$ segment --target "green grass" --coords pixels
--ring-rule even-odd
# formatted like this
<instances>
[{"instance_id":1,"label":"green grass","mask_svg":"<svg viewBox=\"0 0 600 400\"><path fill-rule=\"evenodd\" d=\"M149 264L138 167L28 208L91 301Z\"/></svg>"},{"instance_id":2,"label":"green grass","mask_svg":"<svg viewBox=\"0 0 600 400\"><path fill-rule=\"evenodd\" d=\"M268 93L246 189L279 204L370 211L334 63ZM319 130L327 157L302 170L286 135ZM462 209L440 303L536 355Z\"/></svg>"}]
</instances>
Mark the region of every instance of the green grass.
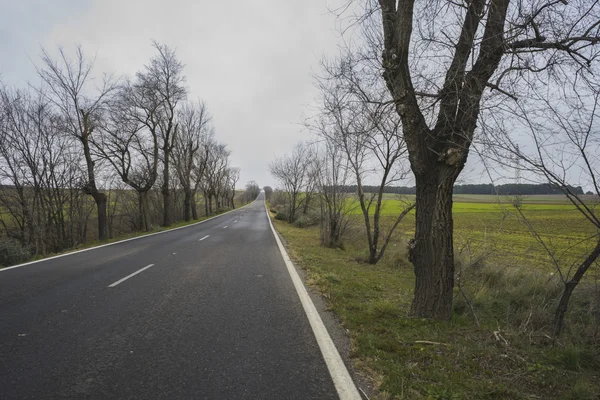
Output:
<instances>
[{"instance_id":1,"label":"green grass","mask_svg":"<svg viewBox=\"0 0 600 400\"><path fill-rule=\"evenodd\" d=\"M558 346L550 346L546 336L552 316L553 305L560 288L555 280L549 280L547 259L516 216L490 201L472 204L455 203L455 218L457 253L463 248L462 256L476 257L480 254L489 254L485 261L465 272L465 287L476 310L481 327L475 325L466 303L457 295L452 321L444 322L416 319L408 317L414 282L412 267L406 260L405 242L411 235L415 214L402 224L382 261L374 266L360 262L366 251L358 215L352 216L351 228L346 236L344 250L320 247L318 228L301 229L281 221L273 222L285 239L291 256L307 273L308 283L319 290L350 334L352 343L351 358L354 365L378 390L374 397L380 399L596 399L600 390L600 350L598 342L590 342L589 298L574 298L568 318L568 326ZM555 245L575 242L587 234L576 214L567 204L525 204L525 213L540 226ZM388 198L385 213L390 217L400 209L400 203ZM582 248L572 250L572 255Z\"/></svg>"},{"instance_id":2,"label":"green grass","mask_svg":"<svg viewBox=\"0 0 600 400\"><path fill-rule=\"evenodd\" d=\"M539 268L552 272L552 265L548 254L535 239L514 207L504 198L495 196L469 195L455 196L453 210L456 251L467 247L473 252L484 254L491 263L501 263L506 266L521 266L525 263L528 268ZM594 242L587 239L596 234L595 229L573 205L564 202L564 196L538 196L548 201L531 200L523 202L522 211L534 228L553 251L561 264L567 266L577 261ZM387 218L388 227L394 217L400 213L405 206L402 200L387 198L383 203L382 215ZM414 217L414 210L406 218L404 225L404 236L413 235ZM351 214L356 223L360 224L361 211L356 202L351 207ZM477 203L472 201L462 202L465 196L482 201Z\"/></svg>"}]
</instances>

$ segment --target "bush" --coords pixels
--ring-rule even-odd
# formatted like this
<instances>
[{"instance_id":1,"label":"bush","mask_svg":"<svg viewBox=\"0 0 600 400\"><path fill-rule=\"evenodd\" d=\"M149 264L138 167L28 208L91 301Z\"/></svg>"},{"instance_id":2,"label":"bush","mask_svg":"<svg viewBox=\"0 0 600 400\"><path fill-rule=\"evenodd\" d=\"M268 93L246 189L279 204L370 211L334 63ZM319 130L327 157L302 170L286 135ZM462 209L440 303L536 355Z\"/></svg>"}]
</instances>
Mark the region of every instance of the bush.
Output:
<instances>
[{"instance_id":1,"label":"bush","mask_svg":"<svg viewBox=\"0 0 600 400\"><path fill-rule=\"evenodd\" d=\"M20 242L14 239L5 237L0 239L0 266L8 266L21 263L27 261L31 257L31 253L29 249L22 246Z\"/></svg>"},{"instance_id":2,"label":"bush","mask_svg":"<svg viewBox=\"0 0 600 400\"><path fill-rule=\"evenodd\" d=\"M289 217L286 211L280 211L275 215L275 219L283 221L288 221Z\"/></svg>"},{"instance_id":3,"label":"bush","mask_svg":"<svg viewBox=\"0 0 600 400\"><path fill-rule=\"evenodd\" d=\"M288 198L286 193L279 191L275 191L271 196L270 200L269 202L271 206L276 208L279 206L286 206L288 203Z\"/></svg>"},{"instance_id":4,"label":"bush","mask_svg":"<svg viewBox=\"0 0 600 400\"><path fill-rule=\"evenodd\" d=\"M294 222L294 226L298 227L299 228L307 228L309 227L318 225L320 220L318 214L314 213L309 213L305 215L299 215Z\"/></svg>"}]
</instances>

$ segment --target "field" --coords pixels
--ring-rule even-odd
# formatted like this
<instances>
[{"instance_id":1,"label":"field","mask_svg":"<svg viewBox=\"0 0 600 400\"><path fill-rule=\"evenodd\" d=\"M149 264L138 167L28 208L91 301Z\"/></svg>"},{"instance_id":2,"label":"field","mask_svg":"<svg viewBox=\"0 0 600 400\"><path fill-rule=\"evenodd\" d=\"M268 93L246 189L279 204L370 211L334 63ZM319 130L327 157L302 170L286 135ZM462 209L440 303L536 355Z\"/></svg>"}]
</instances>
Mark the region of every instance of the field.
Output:
<instances>
[{"instance_id":1,"label":"field","mask_svg":"<svg viewBox=\"0 0 600 400\"><path fill-rule=\"evenodd\" d=\"M349 334L352 342L351 359L355 368L376 390L369 395L373 399L597 399L600 392L600 344L598 330L600 320L599 267L592 270L571 303L566 329L556 346L552 346L548 336L554 308L561 289L548 254L534 238L512 205L512 199L464 195L455 197L454 214L457 265L465 268L461 277L464 292L474 309L474 314L461 294L456 292L453 317L449 323L410 318L408 314L414 282L412 266L406 259L405 243L413 234L414 212L400 225L384 258L375 266L365 264L366 247L359 209L353 208L343 250L320 247L318 227L299 228L282 221L273 221L285 240L291 256L307 273L308 283L320 291ZM567 267L580 258L588 244L582 240L595 233L584 219L560 196L530 196L523 201L523 213L562 265ZM394 196L386 196L384 211L387 225L404 205Z\"/></svg>"},{"instance_id":2,"label":"field","mask_svg":"<svg viewBox=\"0 0 600 400\"><path fill-rule=\"evenodd\" d=\"M514 199L510 197L482 195L455 195L453 210L455 233L455 244L457 253L464 249L468 248L471 253L486 257L490 263L513 267L541 268L552 272L552 264L547 251L534 237L530 229L512 204ZM587 239L595 234L595 229L569 202L564 195L535 195L522 198L522 212L531 226L554 252L556 259L564 266L578 260L580 256L591 243ZM390 220L400 213L406 202L414 201L414 196L385 195L382 214ZM406 238L413 234L414 212L412 212L401 226L398 238ZM357 216L362 213L356 203L352 208L352 214ZM594 199L589 195L588 204L594 205Z\"/></svg>"}]
</instances>

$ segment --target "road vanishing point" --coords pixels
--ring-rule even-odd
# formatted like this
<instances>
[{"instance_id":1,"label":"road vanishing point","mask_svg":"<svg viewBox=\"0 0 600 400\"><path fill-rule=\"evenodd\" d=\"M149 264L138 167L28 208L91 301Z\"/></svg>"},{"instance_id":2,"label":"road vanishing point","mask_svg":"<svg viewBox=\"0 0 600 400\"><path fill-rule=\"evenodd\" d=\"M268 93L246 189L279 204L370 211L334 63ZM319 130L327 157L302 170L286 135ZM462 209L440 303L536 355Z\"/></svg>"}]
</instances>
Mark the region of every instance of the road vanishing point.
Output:
<instances>
[{"instance_id":1,"label":"road vanishing point","mask_svg":"<svg viewBox=\"0 0 600 400\"><path fill-rule=\"evenodd\" d=\"M0 399L338 399L360 399L356 388L316 310L270 223L261 193L255 203L197 224L19 266L0 270Z\"/></svg>"}]
</instances>

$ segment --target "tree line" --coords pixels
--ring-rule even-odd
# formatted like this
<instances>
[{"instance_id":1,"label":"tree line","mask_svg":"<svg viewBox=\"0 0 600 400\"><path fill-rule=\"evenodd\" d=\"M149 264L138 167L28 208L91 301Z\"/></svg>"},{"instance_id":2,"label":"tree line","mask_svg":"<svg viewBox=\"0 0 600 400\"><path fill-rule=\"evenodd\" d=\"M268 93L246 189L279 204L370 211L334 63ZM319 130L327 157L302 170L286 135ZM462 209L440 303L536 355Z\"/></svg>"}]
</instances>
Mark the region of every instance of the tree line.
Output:
<instances>
[{"instance_id":1,"label":"tree line","mask_svg":"<svg viewBox=\"0 0 600 400\"><path fill-rule=\"evenodd\" d=\"M498 185L490 184L465 184L463 185L454 185L453 190L453 194L465 194L498 195L509 196L516 195L561 195L565 193L557 186L549 184L502 184ZM416 186L386 186L383 190L384 193L392 194L411 195L416 195ZM574 195L593 194L592 192L585 192L581 186L574 187L568 184L569 189ZM365 193L374 193L379 190L379 186L369 185L362 185L363 189ZM339 188L341 190L350 193L356 193L359 188L355 185L350 185Z\"/></svg>"},{"instance_id":2,"label":"tree line","mask_svg":"<svg viewBox=\"0 0 600 400\"><path fill-rule=\"evenodd\" d=\"M119 234L150 230L159 225L167 227L178 221L188 221L235 206L239 169L231 166L230 153L225 143L218 142L208 107L204 101L189 99L184 67L173 48L153 41L154 55L133 77L122 77L96 73L93 63L78 46L72 56L60 47L55 58L44 49L37 70L41 83L23 88L13 88L0 84L0 236L26 250L28 255L42 255L70 248L93 239L105 240ZM198 210L198 196L202 198L203 210Z\"/></svg>"}]
</instances>

